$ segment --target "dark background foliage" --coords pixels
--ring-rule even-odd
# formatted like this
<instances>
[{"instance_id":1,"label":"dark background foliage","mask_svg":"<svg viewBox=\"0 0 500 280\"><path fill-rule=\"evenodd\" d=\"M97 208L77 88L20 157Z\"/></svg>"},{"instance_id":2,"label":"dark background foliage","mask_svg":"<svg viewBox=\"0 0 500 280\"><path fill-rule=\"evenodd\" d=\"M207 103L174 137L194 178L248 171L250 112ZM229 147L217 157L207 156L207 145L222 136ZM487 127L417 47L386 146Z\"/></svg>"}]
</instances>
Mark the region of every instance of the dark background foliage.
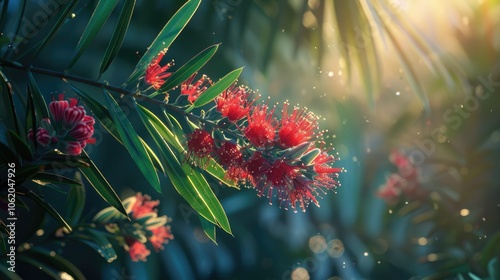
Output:
<instances>
[{"instance_id":1,"label":"dark background foliage","mask_svg":"<svg viewBox=\"0 0 500 280\"><path fill-rule=\"evenodd\" d=\"M139 191L161 201L159 212L173 218L172 231L176 237L158 254L152 254L147 263L132 263L124 252L112 264L99 257L97 253L77 243L54 243L48 246L80 267L88 279L421 279L436 274L442 279L474 279L475 276L483 278L490 276L487 266L498 251L498 216L500 207L500 193L498 187L500 129L498 81L500 81L497 1L484 1L488 4L433 4L429 2L404 6L398 11L438 51L425 53L409 52L409 64L413 66L429 105L427 107L404 74L408 71L393 57L398 50L391 46L371 54L369 46L360 48L369 55L377 55L379 65L385 70L380 75L379 87L369 87L360 69L365 66L354 59L347 66L340 57L342 41L325 36L325 26L334 20L321 11L329 1L273 1L204 0L192 20L166 53L179 66L209 45L222 43L219 53L203 68L204 73L216 79L236 67L245 66L240 82L260 91L263 99L270 95L270 104L289 100L291 104L300 103L321 116L320 123L341 158L337 165L347 171L339 175L342 186L335 192L329 192L321 198L321 208L311 207L304 214L277 208L265 198L259 199L253 189L232 190L217 183L210 183L228 214L234 237L218 230L216 246L204 234L196 215L169 184L168 180L162 180L163 194L158 194L148 184L123 148L105 133L96 134L98 144L88 147L88 152L123 199ZM185 1L139 1L119 56L100 80L119 85L127 78L145 49L165 23ZM421 170L421 188L426 191L426 199L409 200L390 206L376 196L377 189L394 170L387 157L393 148L412 156ZM83 2L78 5L75 15L34 62L29 55L19 60L33 65L63 72L97 1ZM69 73L95 79L99 76L96 66L100 62L113 26L109 23ZM18 239L37 244L46 234L51 234L58 226L49 216L43 231L30 238L22 233L29 232L38 219L35 204L31 211L21 212ZM456 86L452 90L442 77L433 75L421 60L441 61L452 74ZM71 91L54 77L35 76L47 100L51 93ZM87 191L87 204L84 213L89 219L107 204L95 192ZM57 208L64 209L66 195L45 190L47 197ZM27 20L41 8L41 1L28 1L25 16ZM19 44L19 51L30 48L44 33L44 28L25 44ZM3 21L17 16L20 7L11 3ZM429 21L450 27L429 32ZM29 267L22 267L26 274L35 277L38 272ZM15 78L24 79L23 73L11 71L15 87ZM431 132L446 126L446 132L437 137ZM405 51L411 48L411 40L401 40ZM307 23L309 11L317 23ZM426 15L421 11L435 8L436 12ZM460 215L462 209L469 209L470 215ZM439 9L449 9L449 14L439 13ZM113 13L110 22L116 22L117 13ZM478 100L477 106L472 106L471 99ZM353 72L350 81L344 77ZM403 33L397 33L398 38L405 38ZM347 28L339 22L337 28Z\"/></svg>"}]
</instances>

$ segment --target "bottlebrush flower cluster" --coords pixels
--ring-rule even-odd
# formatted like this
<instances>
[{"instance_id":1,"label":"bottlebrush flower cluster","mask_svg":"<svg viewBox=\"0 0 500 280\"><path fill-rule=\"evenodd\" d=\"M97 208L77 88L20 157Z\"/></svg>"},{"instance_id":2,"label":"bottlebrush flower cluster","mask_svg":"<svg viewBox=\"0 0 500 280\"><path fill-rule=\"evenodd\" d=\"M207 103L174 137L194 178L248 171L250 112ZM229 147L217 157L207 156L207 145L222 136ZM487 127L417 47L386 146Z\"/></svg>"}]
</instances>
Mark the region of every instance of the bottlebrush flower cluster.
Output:
<instances>
[{"instance_id":1,"label":"bottlebrush flower cluster","mask_svg":"<svg viewBox=\"0 0 500 280\"><path fill-rule=\"evenodd\" d=\"M157 208L159 201L155 200L151 200L151 197L137 193L137 194L124 200L123 204L131 220L127 220L124 216L120 214L112 207L105 208L95 215L94 222L104 225L107 230L114 235L130 256L133 262L142 261L146 261L146 259L151 253L147 246L148 241L156 252L164 249L164 245L174 238L171 232L170 226L166 225L169 220L167 216L158 217Z\"/></svg>"},{"instance_id":2,"label":"bottlebrush flower cluster","mask_svg":"<svg viewBox=\"0 0 500 280\"><path fill-rule=\"evenodd\" d=\"M214 99L215 105L199 118L199 126L186 136L186 157L189 162L204 168L212 157L226 170L226 178L256 189L259 196L267 196L272 202L272 197L277 196L281 206L290 207L295 210L298 205L304 212L311 202L319 206L318 198L328 190L334 189L340 185L337 181L338 174L343 169L331 165L337 160L327 153L332 149L325 149L318 128L317 117L307 110L295 107L289 112L289 105L285 103L281 112L281 119L277 119L275 107L271 108L266 104L256 104L255 93L247 87L232 85ZM180 85L180 96L186 96L191 104L211 85L210 79L204 75L198 81L193 83L196 73ZM158 64L165 52L161 52L158 57L149 66L144 78L147 85L163 84L169 75L166 71L169 65L159 68Z\"/></svg>"},{"instance_id":3,"label":"bottlebrush flower cluster","mask_svg":"<svg viewBox=\"0 0 500 280\"><path fill-rule=\"evenodd\" d=\"M50 118L45 118L41 120L41 127L37 128L35 133L31 128L28 132L28 137L31 141L35 141L41 146L45 148L55 148L65 153L75 156L81 154L83 148L88 144L95 144L95 139L93 138L95 119L87 114L85 110L82 106L78 106L78 100L73 98L64 101L64 95L60 93L58 100L54 100L49 104Z\"/></svg>"},{"instance_id":4,"label":"bottlebrush flower cluster","mask_svg":"<svg viewBox=\"0 0 500 280\"><path fill-rule=\"evenodd\" d=\"M416 196L420 191L419 188L420 183L419 174L419 169L413 166L408 158L400 152L395 150L390 154L389 159L393 165L397 167L398 171L397 173L393 173L388 176L385 184L379 187L377 194L379 197L385 200L387 204L394 205L398 203L403 195L404 196L411 198Z\"/></svg>"}]
</instances>

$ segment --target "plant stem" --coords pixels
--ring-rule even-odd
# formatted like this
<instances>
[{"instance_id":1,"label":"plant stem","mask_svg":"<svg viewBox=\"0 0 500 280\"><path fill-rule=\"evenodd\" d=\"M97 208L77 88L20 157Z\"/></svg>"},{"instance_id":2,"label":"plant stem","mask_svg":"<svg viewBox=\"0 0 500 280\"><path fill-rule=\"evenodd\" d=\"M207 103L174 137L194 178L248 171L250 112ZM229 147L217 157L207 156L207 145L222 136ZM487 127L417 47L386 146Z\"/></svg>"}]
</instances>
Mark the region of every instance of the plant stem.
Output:
<instances>
[{"instance_id":1,"label":"plant stem","mask_svg":"<svg viewBox=\"0 0 500 280\"><path fill-rule=\"evenodd\" d=\"M173 105L157 100L148 97L140 94L139 92L135 92L124 88L93 80L86 78L65 73L37 67L21 65L2 60L0 60L0 66L24 71L31 72L53 77L59 78L63 80L69 80L74 81L96 87L105 89L124 95L132 96L151 103L179 113L189 118L204 122L208 122L204 118L185 111Z\"/></svg>"}]
</instances>

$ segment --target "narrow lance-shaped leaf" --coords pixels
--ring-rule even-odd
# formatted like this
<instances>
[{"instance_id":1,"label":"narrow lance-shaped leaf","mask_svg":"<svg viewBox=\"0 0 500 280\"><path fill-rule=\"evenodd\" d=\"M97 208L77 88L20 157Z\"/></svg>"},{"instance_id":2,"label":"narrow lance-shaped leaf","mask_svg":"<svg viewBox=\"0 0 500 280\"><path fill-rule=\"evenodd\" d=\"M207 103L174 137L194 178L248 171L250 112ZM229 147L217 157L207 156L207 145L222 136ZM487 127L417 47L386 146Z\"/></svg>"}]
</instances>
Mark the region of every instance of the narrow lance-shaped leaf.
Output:
<instances>
[{"instance_id":1,"label":"narrow lance-shaped leaf","mask_svg":"<svg viewBox=\"0 0 500 280\"><path fill-rule=\"evenodd\" d=\"M193 105L195 107L199 107L205 105L211 101L225 90L235 82L238 78L242 72L243 68L239 68L232 71L225 76L216 83L210 87L197 98Z\"/></svg>"},{"instance_id":2,"label":"narrow lance-shaped leaf","mask_svg":"<svg viewBox=\"0 0 500 280\"><path fill-rule=\"evenodd\" d=\"M99 73L101 74L104 73L117 55L121 47L125 37L134 9L136 2L135 0L126 0L122 8L118 21L117 25L109 42L101 64Z\"/></svg>"},{"instance_id":3,"label":"narrow lance-shaped leaf","mask_svg":"<svg viewBox=\"0 0 500 280\"><path fill-rule=\"evenodd\" d=\"M40 51L50 42L69 17L77 3L78 3L78 0L71 0L67 5L54 25L50 31L43 40L40 44L36 50L33 55L33 58L37 56Z\"/></svg>"},{"instance_id":4,"label":"narrow lance-shaped leaf","mask_svg":"<svg viewBox=\"0 0 500 280\"><path fill-rule=\"evenodd\" d=\"M215 224L217 223L216 218L211 213L202 200L196 193L194 189L193 182L190 181L187 175L181 167L180 163L175 154L158 132L153 124L148 120L147 116L143 114L142 110L138 110L140 116L144 124L158 146L163 156L160 158L164 160L165 170L174 187L181 196L201 215L211 222Z\"/></svg>"},{"instance_id":5,"label":"narrow lance-shaped leaf","mask_svg":"<svg viewBox=\"0 0 500 280\"><path fill-rule=\"evenodd\" d=\"M187 24L197 9L201 2L201 0L190 0L183 5L172 17L163 28L153 42L139 61L130 77L127 80L124 85L125 86L137 80L144 75L147 67L154 57L156 57L161 50L169 48L169 47Z\"/></svg>"},{"instance_id":6,"label":"narrow lance-shaped leaf","mask_svg":"<svg viewBox=\"0 0 500 280\"><path fill-rule=\"evenodd\" d=\"M82 213L84 209L86 200L86 193L84 185L83 186L82 176L80 172L76 172L75 179L79 184L70 188L67 198L67 203L66 214L68 222L72 227L78 224Z\"/></svg>"},{"instance_id":7,"label":"narrow lance-shaped leaf","mask_svg":"<svg viewBox=\"0 0 500 280\"><path fill-rule=\"evenodd\" d=\"M50 266L46 265L43 261L35 259L26 255L22 254L20 254L17 258L18 260L28 264L41 271L48 275L50 278L55 280L60 279L58 270Z\"/></svg>"},{"instance_id":8,"label":"narrow lance-shaped leaf","mask_svg":"<svg viewBox=\"0 0 500 280\"><path fill-rule=\"evenodd\" d=\"M46 211L60 223L70 231L72 231L71 227L65 220L46 200L42 198L34 192L28 189L24 188L23 191L26 195L32 199L38 204L43 207Z\"/></svg>"},{"instance_id":9,"label":"narrow lance-shaped leaf","mask_svg":"<svg viewBox=\"0 0 500 280\"><path fill-rule=\"evenodd\" d=\"M163 139L170 138L172 142L173 133L149 111L145 108L137 104L139 114L151 135L163 153L165 160L164 165L170 180L176 189L197 212L209 221L219 226L227 232L231 233L228 219L219 201L213 192L208 183L199 170L190 166L186 163L181 164L175 153ZM152 114L154 118L149 118Z\"/></svg>"},{"instance_id":10,"label":"narrow lance-shaped leaf","mask_svg":"<svg viewBox=\"0 0 500 280\"><path fill-rule=\"evenodd\" d=\"M211 240L216 244L217 244L216 239L216 229L214 225L210 223L205 219L203 217L199 216L200 222L204 232L209 239Z\"/></svg>"},{"instance_id":11,"label":"narrow lance-shaped leaf","mask_svg":"<svg viewBox=\"0 0 500 280\"><path fill-rule=\"evenodd\" d=\"M161 188L158 175L150 158L144 146L139 139L136 131L114 99L108 91L104 90L105 97L108 102L108 108L114 123L124 145L141 172L155 190L161 193Z\"/></svg>"},{"instance_id":12,"label":"narrow lance-shaped leaf","mask_svg":"<svg viewBox=\"0 0 500 280\"><path fill-rule=\"evenodd\" d=\"M8 130L8 136L9 136L16 150L18 155L25 159L31 159L32 155L29 147L26 143L26 140L23 139L12 130Z\"/></svg>"},{"instance_id":13,"label":"narrow lance-shaped leaf","mask_svg":"<svg viewBox=\"0 0 500 280\"><path fill-rule=\"evenodd\" d=\"M72 276L75 279L80 279L84 280L86 279L82 272L73 264L61 256L52 251L46 249L38 246L31 249L25 253L31 258L36 259L42 263L46 265L51 266L55 268L60 271L65 272Z\"/></svg>"},{"instance_id":14,"label":"narrow lance-shaped leaf","mask_svg":"<svg viewBox=\"0 0 500 280\"><path fill-rule=\"evenodd\" d=\"M207 48L201 52L185 64L172 74L160 88L158 91L162 92L167 91L179 85L190 77L204 66L213 56L216 52L219 46L219 44Z\"/></svg>"},{"instance_id":15,"label":"narrow lance-shaped leaf","mask_svg":"<svg viewBox=\"0 0 500 280\"><path fill-rule=\"evenodd\" d=\"M93 13L87 26L78 43L73 57L67 68L70 69L88 47L97 34L103 26L111 14L119 0L100 0L98 3L96 8Z\"/></svg>"},{"instance_id":16,"label":"narrow lance-shaped leaf","mask_svg":"<svg viewBox=\"0 0 500 280\"><path fill-rule=\"evenodd\" d=\"M1 100L0 107L1 108L0 113L0 121L6 125L7 129L13 129L18 132L19 132L18 120L14 105L13 98L12 86L6 76L0 70L0 96Z\"/></svg>"},{"instance_id":17,"label":"narrow lance-shaped leaf","mask_svg":"<svg viewBox=\"0 0 500 280\"><path fill-rule=\"evenodd\" d=\"M61 175L59 175L51 173L42 172L38 172L31 178L34 180L38 180L42 182L61 184L71 186L80 186L82 182L79 182Z\"/></svg>"},{"instance_id":18,"label":"narrow lance-shaped leaf","mask_svg":"<svg viewBox=\"0 0 500 280\"><path fill-rule=\"evenodd\" d=\"M35 104L35 110L38 118L41 119L45 118L49 118L49 111L46 104L45 100L33 76L32 72L28 72L29 82L29 87L32 95L34 106Z\"/></svg>"},{"instance_id":19,"label":"narrow lance-shaped leaf","mask_svg":"<svg viewBox=\"0 0 500 280\"><path fill-rule=\"evenodd\" d=\"M118 196L114 190L109 184L102 174L91 159L90 159L85 151L83 151L81 156L88 160L90 166L85 168L80 168L80 170L87 179L92 186L96 191L107 203L115 208L120 212L126 216L128 216L126 211L121 201Z\"/></svg>"},{"instance_id":20,"label":"narrow lance-shaped leaf","mask_svg":"<svg viewBox=\"0 0 500 280\"><path fill-rule=\"evenodd\" d=\"M84 101L86 105L90 108L93 113L101 123L106 130L122 145L123 143L118 132L109 112L106 107L105 107L100 103L88 94L72 85L72 84L68 83L68 84L76 94L80 96Z\"/></svg>"},{"instance_id":21,"label":"narrow lance-shaped leaf","mask_svg":"<svg viewBox=\"0 0 500 280\"><path fill-rule=\"evenodd\" d=\"M69 237L79 242L86 244L97 252L108 262L114 261L118 257L111 243L107 239L104 234L99 231L91 229L87 229L82 232L77 232Z\"/></svg>"}]
</instances>

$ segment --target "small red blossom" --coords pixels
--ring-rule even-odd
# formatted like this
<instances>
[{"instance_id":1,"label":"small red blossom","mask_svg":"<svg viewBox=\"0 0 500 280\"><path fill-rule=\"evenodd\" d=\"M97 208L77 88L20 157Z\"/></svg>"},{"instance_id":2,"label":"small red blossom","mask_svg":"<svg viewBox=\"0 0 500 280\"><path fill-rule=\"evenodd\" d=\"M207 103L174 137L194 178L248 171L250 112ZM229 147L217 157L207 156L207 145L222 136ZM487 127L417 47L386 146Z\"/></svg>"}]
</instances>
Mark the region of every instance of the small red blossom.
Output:
<instances>
[{"instance_id":1,"label":"small red blossom","mask_svg":"<svg viewBox=\"0 0 500 280\"><path fill-rule=\"evenodd\" d=\"M283 110L280 128L278 132L280 145L287 148L297 146L311 139L317 126L317 122L316 118L313 114L309 112L304 109L295 108L291 114L288 114L287 110L289 105L285 103Z\"/></svg>"},{"instance_id":2,"label":"small red blossom","mask_svg":"<svg viewBox=\"0 0 500 280\"><path fill-rule=\"evenodd\" d=\"M262 148L269 145L273 143L275 139L277 123L273 116L274 112L274 109L268 113L267 110L268 109L266 105L262 105L254 107L252 114L247 116L248 124L244 131L245 135L251 143L257 147Z\"/></svg>"},{"instance_id":3,"label":"small red blossom","mask_svg":"<svg viewBox=\"0 0 500 280\"><path fill-rule=\"evenodd\" d=\"M62 121L64 114L65 110L69 107L69 104L67 100L64 100L64 94L59 94L58 96L58 100L54 100L49 104L49 108L52 115L53 119L56 123Z\"/></svg>"},{"instance_id":4,"label":"small red blossom","mask_svg":"<svg viewBox=\"0 0 500 280\"><path fill-rule=\"evenodd\" d=\"M170 230L170 226L163 226L155 228L151 229L152 235L149 239L155 250L157 252L164 249L164 248L163 244L167 244L168 242L174 238Z\"/></svg>"},{"instance_id":5,"label":"small red blossom","mask_svg":"<svg viewBox=\"0 0 500 280\"><path fill-rule=\"evenodd\" d=\"M314 183L306 178L301 176L294 179L293 182L293 189L289 193L287 200L290 205L292 209L296 209L296 205L298 201L298 203L303 212L305 212L308 205L312 202L319 207L319 203L316 197L317 193L314 187Z\"/></svg>"},{"instance_id":6,"label":"small red blossom","mask_svg":"<svg viewBox=\"0 0 500 280\"><path fill-rule=\"evenodd\" d=\"M62 152L75 156L81 154L83 148L88 144L94 144L96 140L93 138L95 121L93 117L86 115L85 109L81 106L78 106L78 100L74 98L68 100L64 100L64 94L58 94L58 100L53 100L49 105L51 117L42 119L40 123L41 127L37 128L36 139L42 146L48 148L59 148ZM33 133L30 129L28 133L28 138L32 141L34 141Z\"/></svg>"},{"instance_id":7,"label":"small red blossom","mask_svg":"<svg viewBox=\"0 0 500 280\"><path fill-rule=\"evenodd\" d=\"M214 140L209 132L202 129L195 129L191 134L187 135L188 159L194 158L198 160L198 164L203 162L200 162L206 160L211 155L214 150L215 146Z\"/></svg>"},{"instance_id":8,"label":"small red blossom","mask_svg":"<svg viewBox=\"0 0 500 280\"><path fill-rule=\"evenodd\" d=\"M156 58L148 65L144 79L145 83L152 86L156 91L164 84L166 79L172 75L172 73L166 71L173 65L173 61L168 63L164 66L160 66L160 63L166 53L166 50L160 52Z\"/></svg>"},{"instance_id":9,"label":"small red blossom","mask_svg":"<svg viewBox=\"0 0 500 280\"><path fill-rule=\"evenodd\" d=\"M336 179L338 178L338 173L342 172L342 168L334 167L330 166L335 162L335 158L327 153L326 151L322 151L313 161L314 171L318 174L314 178L314 183L317 187L321 188L325 188L327 190L334 188L340 185Z\"/></svg>"},{"instance_id":10,"label":"small red blossom","mask_svg":"<svg viewBox=\"0 0 500 280\"><path fill-rule=\"evenodd\" d=\"M142 195L142 193L137 193L135 197L136 199L131 209L131 216L135 219L137 219L147 214L153 213L157 213L155 208L159 205L159 201L157 200L151 200L151 197L148 195Z\"/></svg>"},{"instance_id":11,"label":"small red blossom","mask_svg":"<svg viewBox=\"0 0 500 280\"><path fill-rule=\"evenodd\" d=\"M252 107L253 102L248 100L250 95L250 93L248 89L242 86L238 87L233 86L226 90L216 98L216 110L221 113L222 117L227 117L230 122L235 122L245 117L250 111Z\"/></svg>"},{"instance_id":12,"label":"small red blossom","mask_svg":"<svg viewBox=\"0 0 500 280\"><path fill-rule=\"evenodd\" d=\"M194 79L197 73L194 73L193 75L181 84L180 91L182 95L188 95L188 101L192 103L194 103L199 96L205 91L206 91L208 87L211 83L211 81L206 75L202 75L202 77L197 81L193 84Z\"/></svg>"},{"instance_id":13,"label":"small red blossom","mask_svg":"<svg viewBox=\"0 0 500 280\"><path fill-rule=\"evenodd\" d=\"M64 110L62 121L63 126L66 130L70 130L76 126L86 115L85 109L81 106L77 106L78 102L78 100L74 98L70 98L69 107Z\"/></svg>"},{"instance_id":14,"label":"small red blossom","mask_svg":"<svg viewBox=\"0 0 500 280\"><path fill-rule=\"evenodd\" d=\"M386 201L386 203L390 205L394 205L398 203L400 199L400 197L402 193L402 186L406 183L403 181L405 181L402 177L396 174L391 174L387 179L386 183L384 185L380 186L377 192L377 196L381 198Z\"/></svg>"},{"instance_id":15,"label":"small red blossom","mask_svg":"<svg viewBox=\"0 0 500 280\"><path fill-rule=\"evenodd\" d=\"M398 172L390 174L384 185L380 186L377 192L377 196L385 200L388 205L393 205L398 203L403 195L408 198L417 198L425 192L419 188L420 183L419 174L419 169L413 166L409 159L402 153L394 149L389 156L389 160L398 168Z\"/></svg>"},{"instance_id":16,"label":"small red blossom","mask_svg":"<svg viewBox=\"0 0 500 280\"><path fill-rule=\"evenodd\" d=\"M234 143L225 141L221 145L215 152L215 156L217 157L218 163L222 165L226 170L226 178L233 181L237 181L246 180L247 174L243 166L243 155L238 146Z\"/></svg>"},{"instance_id":17,"label":"small red blossom","mask_svg":"<svg viewBox=\"0 0 500 280\"><path fill-rule=\"evenodd\" d=\"M417 180L418 174L418 170L413 165L407 157L399 151L395 150L390 153L389 159L398 169L398 171L399 175L408 180Z\"/></svg>"},{"instance_id":18,"label":"small red blossom","mask_svg":"<svg viewBox=\"0 0 500 280\"><path fill-rule=\"evenodd\" d=\"M151 254L150 250L148 249L147 249L146 245L142 243L132 239L128 239L127 242L128 251L132 261L136 262L141 261L145 262L147 257Z\"/></svg>"},{"instance_id":19,"label":"small red blossom","mask_svg":"<svg viewBox=\"0 0 500 280\"><path fill-rule=\"evenodd\" d=\"M260 151L254 153L248 161L244 164L248 178L250 183L255 187L261 182L265 182L265 173L269 170L271 166L267 159L263 157Z\"/></svg>"},{"instance_id":20,"label":"small red blossom","mask_svg":"<svg viewBox=\"0 0 500 280\"><path fill-rule=\"evenodd\" d=\"M80 142L70 141L68 142L64 142L61 144L61 148L64 153L75 156L80 155L82 151L82 146Z\"/></svg>"}]
</instances>

